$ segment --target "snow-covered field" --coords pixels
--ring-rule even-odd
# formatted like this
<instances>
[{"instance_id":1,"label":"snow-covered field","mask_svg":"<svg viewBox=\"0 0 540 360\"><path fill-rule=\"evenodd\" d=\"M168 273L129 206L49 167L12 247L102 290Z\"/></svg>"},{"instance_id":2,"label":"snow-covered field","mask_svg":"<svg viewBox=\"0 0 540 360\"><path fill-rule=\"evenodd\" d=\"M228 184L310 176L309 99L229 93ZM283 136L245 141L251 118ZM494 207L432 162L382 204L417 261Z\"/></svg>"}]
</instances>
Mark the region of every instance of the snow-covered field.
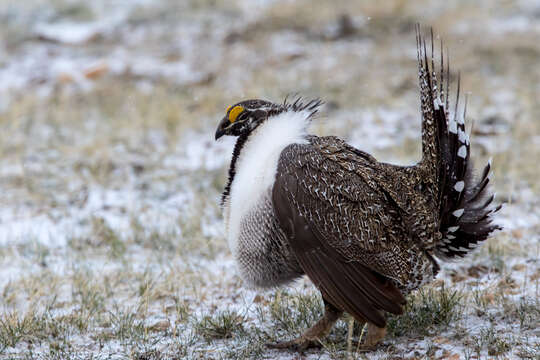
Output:
<instances>
[{"instance_id":1,"label":"snow-covered field","mask_svg":"<svg viewBox=\"0 0 540 360\"><path fill-rule=\"evenodd\" d=\"M362 358L375 359L428 358L443 359L540 358L540 166L540 6L537 1L508 1L494 6L492 1L388 1L382 2L262 0L113 1L23 0L0 3L0 358L115 359L149 359L298 358L297 354L266 349L265 343L295 336L316 321L321 311L320 299L307 278L288 288L265 292L244 288L225 242L219 202L234 139L213 141L213 133L227 106L246 98L262 98L279 101L289 93L321 97L327 104L312 131L337 135L382 160L406 164L414 163L420 155L420 128L414 24L433 25L450 52L453 79L461 69L462 88L469 92L468 121L473 125L473 156L479 166L492 156L497 201L505 204L497 219L505 228L464 261L445 265L435 283L410 296L407 315L389 320L389 334L376 352L360 353L355 349L362 329L343 318L320 349L304 353L306 359Z\"/></svg>"}]
</instances>

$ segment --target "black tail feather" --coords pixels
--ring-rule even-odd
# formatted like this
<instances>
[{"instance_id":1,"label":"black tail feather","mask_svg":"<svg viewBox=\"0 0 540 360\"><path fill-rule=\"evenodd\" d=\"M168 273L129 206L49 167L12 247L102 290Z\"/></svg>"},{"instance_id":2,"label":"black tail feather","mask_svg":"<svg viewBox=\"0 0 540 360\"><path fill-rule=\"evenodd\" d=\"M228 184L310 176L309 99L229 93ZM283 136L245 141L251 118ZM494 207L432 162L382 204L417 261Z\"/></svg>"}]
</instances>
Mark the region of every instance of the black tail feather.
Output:
<instances>
[{"instance_id":1,"label":"black tail feather","mask_svg":"<svg viewBox=\"0 0 540 360\"><path fill-rule=\"evenodd\" d=\"M438 166L438 191L440 202L440 231L443 239L435 245L435 255L444 259L462 257L484 240L494 231L502 228L492 222L492 217L502 206L492 207L494 196L488 187L491 164L487 164L480 177L475 178L473 165L470 159L470 140L465 128L467 96L462 111L460 109L460 77L458 73L455 107L452 120L449 111L449 82L450 78L449 61L447 56L445 69L442 40L441 47L439 75L435 69L433 35L431 29L431 61L428 62L425 42L417 25L417 47L423 123L422 129L423 139L423 162L429 167Z\"/></svg>"}]
</instances>

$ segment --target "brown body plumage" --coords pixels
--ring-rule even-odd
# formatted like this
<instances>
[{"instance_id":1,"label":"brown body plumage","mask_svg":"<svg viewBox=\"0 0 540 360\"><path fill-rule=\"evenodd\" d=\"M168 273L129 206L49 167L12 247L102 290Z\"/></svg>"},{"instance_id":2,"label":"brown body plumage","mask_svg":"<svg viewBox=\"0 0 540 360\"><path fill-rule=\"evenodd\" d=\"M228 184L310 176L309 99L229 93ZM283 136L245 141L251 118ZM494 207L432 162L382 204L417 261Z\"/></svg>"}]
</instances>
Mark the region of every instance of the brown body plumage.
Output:
<instances>
[{"instance_id":1,"label":"brown body plumage","mask_svg":"<svg viewBox=\"0 0 540 360\"><path fill-rule=\"evenodd\" d=\"M464 113L450 118L448 92L449 68L445 69L441 54L440 72L435 73L433 57L428 61L424 39L417 35L422 121L422 159L417 165L404 167L378 162L371 155L356 149L335 137L318 137L300 132L289 139L275 139L279 144L260 159L266 164L259 179L253 158L255 153L265 154L261 140L266 142L273 126L285 121L309 121L320 105L319 101L276 104L260 100L248 100L230 108L216 132L216 139L224 134L239 136L229 171L229 180L223 198L229 241L246 282L256 286L269 287L280 285L306 274L321 292L326 310L324 318L297 340L278 344L278 348L298 345L301 349L313 344L328 331L344 310L360 321L367 321L370 325L367 345L374 345L384 334L385 312L402 314L406 294L434 278L440 268L436 259L450 259L464 256L499 226L492 224L490 215L499 209L489 207L493 199L487 187L490 164L486 166L480 177L475 181L470 160L470 143L464 127ZM455 115L458 111L459 84ZM433 36L430 49L433 55Z\"/></svg>"}]
</instances>

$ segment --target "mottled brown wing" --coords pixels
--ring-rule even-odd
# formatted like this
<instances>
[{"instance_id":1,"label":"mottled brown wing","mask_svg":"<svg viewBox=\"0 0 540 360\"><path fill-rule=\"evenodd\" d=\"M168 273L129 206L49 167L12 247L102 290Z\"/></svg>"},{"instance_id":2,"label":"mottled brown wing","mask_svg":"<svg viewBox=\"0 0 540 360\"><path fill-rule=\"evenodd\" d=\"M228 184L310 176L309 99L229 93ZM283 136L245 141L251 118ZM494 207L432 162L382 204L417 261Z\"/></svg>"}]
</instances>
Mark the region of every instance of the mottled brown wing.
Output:
<instances>
[{"instance_id":1,"label":"mottled brown wing","mask_svg":"<svg viewBox=\"0 0 540 360\"><path fill-rule=\"evenodd\" d=\"M383 193L378 192L356 175L353 169L347 171L320 152L320 149L310 144L292 144L282 152L273 189L273 204L276 215L302 268L322 293L324 298L335 306L348 312L360 321L365 319L381 327L385 326L385 319L380 310L400 314L406 300L387 276L399 277L403 267L402 245L398 239L401 231L398 215L387 202Z\"/></svg>"}]
</instances>

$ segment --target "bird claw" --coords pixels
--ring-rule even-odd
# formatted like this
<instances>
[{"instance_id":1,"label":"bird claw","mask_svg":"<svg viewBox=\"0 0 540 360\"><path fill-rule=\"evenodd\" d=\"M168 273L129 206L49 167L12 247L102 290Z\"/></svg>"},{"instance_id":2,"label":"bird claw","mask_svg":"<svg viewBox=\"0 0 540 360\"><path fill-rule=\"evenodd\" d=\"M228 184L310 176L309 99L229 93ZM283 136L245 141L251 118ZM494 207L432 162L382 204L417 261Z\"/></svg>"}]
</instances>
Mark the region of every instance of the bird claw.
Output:
<instances>
[{"instance_id":1,"label":"bird claw","mask_svg":"<svg viewBox=\"0 0 540 360\"><path fill-rule=\"evenodd\" d=\"M371 352L377 350L377 345L373 345L363 344L358 347L358 351L361 352Z\"/></svg>"},{"instance_id":2,"label":"bird claw","mask_svg":"<svg viewBox=\"0 0 540 360\"><path fill-rule=\"evenodd\" d=\"M310 339L303 337L299 337L299 338L289 341L274 343L267 343L266 346L273 349L287 349L293 351L302 352L310 348L319 348L322 346L321 342L317 339Z\"/></svg>"},{"instance_id":3,"label":"bird claw","mask_svg":"<svg viewBox=\"0 0 540 360\"><path fill-rule=\"evenodd\" d=\"M303 352L308 349L314 347L319 348L323 346L320 339L327 335L332 327L342 314L342 311L325 301L325 312L322 318L313 326L307 330L304 334L293 340L282 342L266 344L267 347L275 349L287 349L291 351Z\"/></svg>"}]
</instances>

